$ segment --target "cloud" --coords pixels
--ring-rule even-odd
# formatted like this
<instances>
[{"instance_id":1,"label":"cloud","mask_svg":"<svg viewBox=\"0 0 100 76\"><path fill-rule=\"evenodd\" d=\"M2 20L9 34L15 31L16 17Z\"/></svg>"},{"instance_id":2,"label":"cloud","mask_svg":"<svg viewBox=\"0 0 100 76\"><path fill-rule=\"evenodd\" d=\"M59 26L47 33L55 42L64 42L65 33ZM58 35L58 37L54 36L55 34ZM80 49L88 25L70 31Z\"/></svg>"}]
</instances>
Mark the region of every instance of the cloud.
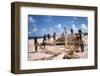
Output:
<instances>
[{"instance_id":1,"label":"cloud","mask_svg":"<svg viewBox=\"0 0 100 76\"><path fill-rule=\"evenodd\" d=\"M39 29L35 28L32 28L34 29L31 31L35 32Z\"/></svg>"},{"instance_id":2,"label":"cloud","mask_svg":"<svg viewBox=\"0 0 100 76\"><path fill-rule=\"evenodd\" d=\"M59 32L63 32L64 29L63 28L61 24L57 24L59 25L55 25L56 30Z\"/></svg>"},{"instance_id":3,"label":"cloud","mask_svg":"<svg viewBox=\"0 0 100 76\"><path fill-rule=\"evenodd\" d=\"M60 30L61 28L62 30L62 25L60 24L56 25L55 27Z\"/></svg>"},{"instance_id":4,"label":"cloud","mask_svg":"<svg viewBox=\"0 0 100 76\"><path fill-rule=\"evenodd\" d=\"M71 28L74 30L78 30L77 29L75 25L76 24L72 24Z\"/></svg>"},{"instance_id":5,"label":"cloud","mask_svg":"<svg viewBox=\"0 0 100 76\"><path fill-rule=\"evenodd\" d=\"M71 28L75 31L73 32L76 33L78 32L78 28L74 25L76 24L72 24Z\"/></svg>"},{"instance_id":6,"label":"cloud","mask_svg":"<svg viewBox=\"0 0 100 76\"><path fill-rule=\"evenodd\" d=\"M42 31L45 32L46 32L46 29L43 28Z\"/></svg>"},{"instance_id":7,"label":"cloud","mask_svg":"<svg viewBox=\"0 0 100 76\"><path fill-rule=\"evenodd\" d=\"M87 26L85 24L81 24L81 28L83 32L87 32L88 30Z\"/></svg>"},{"instance_id":8,"label":"cloud","mask_svg":"<svg viewBox=\"0 0 100 76\"><path fill-rule=\"evenodd\" d=\"M59 30L62 26L61 24L58 24L58 25Z\"/></svg>"},{"instance_id":9,"label":"cloud","mask_svg":"<svg viewBox=\"0 0 100 76\"><path fill-rule=\"evenodd\" d=\"M87 29L86 25L84 23L83 25L82 23L81 28L86 29Z\"/></svg>"},{"instance_id":10,"label":"cloud","mask_svg":"<svg viewBox=\"0 0 100 76\"><path fill-rule=\"evenodd\" d=\"M28 18L29 22L35 23L37 21L32 17L31 16Z\"/></svg>"}]
</instances>

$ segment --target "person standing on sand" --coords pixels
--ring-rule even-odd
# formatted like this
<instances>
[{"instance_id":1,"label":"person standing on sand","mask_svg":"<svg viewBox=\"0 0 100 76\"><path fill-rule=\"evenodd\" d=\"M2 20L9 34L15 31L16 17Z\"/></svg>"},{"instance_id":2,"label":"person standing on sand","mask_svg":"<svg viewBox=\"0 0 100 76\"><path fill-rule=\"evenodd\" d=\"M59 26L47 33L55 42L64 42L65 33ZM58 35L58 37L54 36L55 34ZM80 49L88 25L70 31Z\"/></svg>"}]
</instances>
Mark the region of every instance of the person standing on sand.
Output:
<instances>
[{"instance_id":1,"label":"person standing on sand","mask_svg":"<svg viewBox=\"0 0 100 76\"><path fill-rule=\"evenodd\" d=\"M65 37L65 48L68 48L67 39L67 29L68 28L64 27L64 31Z\"/></svg>"},{"instance_id":2,"label":"person standing on sand","mask_svg":"<svg viewBox=\"0 0 100 76\"><path fill-rule=\"evenodd\" d=\"M38 45L37 38L35 36L34 40L35 52L39 51L38 50Z\"/></svg>"},{"instance_id":3,"label":"person standing on sand","mask_svg":"<svg viewBox=\"0 0 100 76\"><path fill-rule=\"evenodd\" d=\"M81 52L84 52L84 44L82 38L83 38L82 35L83 33L81 29L79 29L78 32L79 32L80 40L80 44Z\"/></svg>"},{"instance_id":4,"label":"person standing on sand","mask_svg":"<svg viewBox=\"0 0 100 76\"><path fill-rule=\"evenodd\" d=\"M79 29L78 32L80 36L81 41L82 39L82 35L83 33L81 29Z\"/></svg>"},{"instance_id":5,"label":"person standing on sand","mask_svg":"<svg viewBox=\"0 0 100 76\"><path fill-rule=\"evenodd\" d=\"M48 40L50 43L51 35L49 33L47 34Z\"/></svg>"},{"instance_id":6,"label":"person standing on sand","mask_svg":"<svg viewBox=\"0 0 100 76\"><path fill-rule=\"evenodd\" d=\"M54 31L53 36L53 40L55 46L56 44L56 33Z\"/></svg>"},{"instance_id":7,"label":"person standing on sand","mask_svg":"<svg viewBox=\"0 0 100 76\"><path fill-rule=\"evenodd\" d=\"M46 33L43 37L43 42L42 43L45 49L46 41Z\"/></svg>"},{"instance_id":8,"label":"person standing on sand","mask_svg":"<svg viewBox=\"0 0 100 76\"><path fill-rule=\"evenodd\" d=\"M84 44L82 40L81 39L80 44L81 52L84 52Z\"/></svg>"},{"instance_id":9,"label":"person standing on sand","mask_svg":"<svg viewBox=\"0 0 100 76\"><path fill-rule=\"evenodd\" d=\"M73 31L74 31L71 27L71 31L70 29L71 33L71 35L73 35Z\"/></svg>"}]
</instances>

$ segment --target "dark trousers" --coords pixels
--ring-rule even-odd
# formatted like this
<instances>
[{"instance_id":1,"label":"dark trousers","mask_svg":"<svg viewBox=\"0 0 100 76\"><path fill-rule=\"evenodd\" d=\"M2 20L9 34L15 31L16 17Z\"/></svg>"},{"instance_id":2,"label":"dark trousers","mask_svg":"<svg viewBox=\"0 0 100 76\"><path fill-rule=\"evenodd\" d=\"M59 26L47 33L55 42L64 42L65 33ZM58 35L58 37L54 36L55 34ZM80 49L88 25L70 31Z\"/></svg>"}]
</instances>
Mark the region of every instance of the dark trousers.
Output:
<instances>
[{"instance_id":1,"label":"dark trousers","mask_svg":"<svg viewBox=\"0 0 100 76\"><path fill-rule=\"evenodd\" d=\"M81 49L81 52L84 52L84 44L82 44L80 45Z\"/></svg>"}]
</instances>

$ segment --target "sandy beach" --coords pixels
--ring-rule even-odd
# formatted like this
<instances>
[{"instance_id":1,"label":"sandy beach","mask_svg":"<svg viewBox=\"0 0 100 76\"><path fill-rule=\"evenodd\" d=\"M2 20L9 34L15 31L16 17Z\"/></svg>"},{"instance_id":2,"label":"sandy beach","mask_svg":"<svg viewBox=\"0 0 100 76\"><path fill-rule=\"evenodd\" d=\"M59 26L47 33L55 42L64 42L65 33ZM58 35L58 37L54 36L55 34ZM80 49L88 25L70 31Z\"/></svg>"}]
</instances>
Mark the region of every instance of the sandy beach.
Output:
<instances>
[{"instance_id":1,"label":"sandy beach","mask_svg":"<svg viewBox=\"0 0 100 76\"><path fill-rule=\"evenodd\" d=\"M79 51L78 52L74 51L74 50L72 47L73 51L72 55L71 52L72 50L69 48L65 48L65 46L63 45L46 45L46 46L44 49L42 46L38 45L38 50L39 51L35 52L34 39L29 39L28 42L28 60L31 60L29 61L34 60L53 60L68 59L72 59L87 58L88 56L88 48L87 41L88 43L87 39L88 41L87 36L84 36L83 40L84 42L84 52L81 52L81 49L79 48L78 47ZM39 45L40 44L41 44L43 39L42 38L38 38L40 39L37 39ZM52 37L50 41L47 40L46 42L52 44L53 44L53 40Z\"/></svg>"}]
</instances>

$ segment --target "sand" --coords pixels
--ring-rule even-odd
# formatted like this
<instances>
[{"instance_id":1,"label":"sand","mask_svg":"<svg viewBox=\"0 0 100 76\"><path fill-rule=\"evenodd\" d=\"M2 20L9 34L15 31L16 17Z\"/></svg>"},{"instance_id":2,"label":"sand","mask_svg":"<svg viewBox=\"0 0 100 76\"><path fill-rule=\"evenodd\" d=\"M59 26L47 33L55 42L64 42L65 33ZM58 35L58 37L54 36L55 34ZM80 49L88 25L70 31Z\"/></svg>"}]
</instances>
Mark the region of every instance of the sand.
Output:
<instances>
[{"instance_id":1,"label":"sand","mask_svg":"<svg viewBox=\"0 0 100 76\"><path fill-rule=\"evenodd\" d=\"M71 50L68 48L66 49L64 45L49 45L44 48L41 48L41 46L38 46L38 52L35 52L34 41L33 39L29 40L27 41L29 41L28 46L28 60L53 60L68 59L75 59L79 58L77 59L82 58L87 58L88 56L88 50L87 46L88 48L87 41L88 43L87 38L87 37L86 35L83 39L85 44L84 49L86 50L83 52L81 52L79 47L79 52L77 52L73 51L73 55L69 55L69 54ZM39 39L37 40L39 44L42 42L42 39ZM50 43L52 44L53 43L53 39L51 39ZM47 42L49 42L48 40Z\"/></svg>"}]
</instances>

